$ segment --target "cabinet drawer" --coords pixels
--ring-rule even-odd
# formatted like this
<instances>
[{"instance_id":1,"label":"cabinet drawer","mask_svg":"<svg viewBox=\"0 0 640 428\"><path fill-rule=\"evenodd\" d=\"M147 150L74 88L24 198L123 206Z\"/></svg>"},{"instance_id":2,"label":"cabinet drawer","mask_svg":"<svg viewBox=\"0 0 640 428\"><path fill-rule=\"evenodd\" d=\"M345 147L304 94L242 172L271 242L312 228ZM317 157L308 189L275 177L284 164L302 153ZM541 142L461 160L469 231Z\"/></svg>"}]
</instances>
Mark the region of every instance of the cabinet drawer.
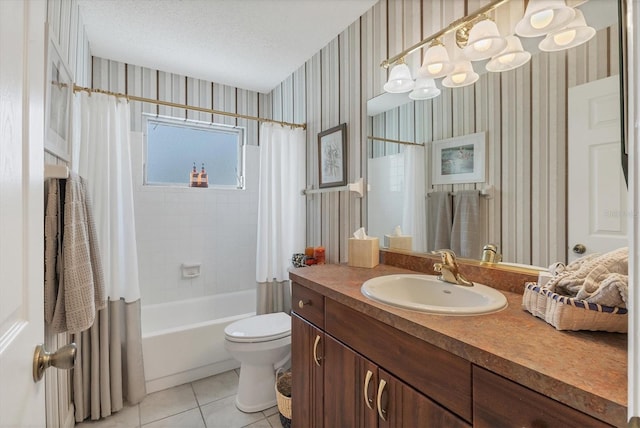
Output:
<instances>
[{"instance_id":1,"label":"cabinet drawer","mask_svg":"<svg viewBox=\"0 0 640 428\"><path fill-rule=\"evenodd\" d=\"M533 427L609 427L609 425L545 396L482 368L473 366L473 397L474 427L512 427L516 426Z\"/></svg>"},{"instance_id":2,"label":"cabinet drawer","mask_svg":"<svg viewBox=\"0 0 640 428\"><path fill-rule=\"evenodd\" d=\"M303 318L319 327L324 329L324 297L318 293L297 283L292 283L292 310Z\"/></svg>"},{"instance_id":3,"label":"cabinet drawer","mask_svg":"<svg viewBox=\"0 0 640 428\"><path fill-rule=\"evenodd\" d=\"M421 393L427 396L465 420L471 423L471 365L468 361L385 324L328 298L325 303L326 319L325 331L366 357Z\"/></svg>"}]
</instances>

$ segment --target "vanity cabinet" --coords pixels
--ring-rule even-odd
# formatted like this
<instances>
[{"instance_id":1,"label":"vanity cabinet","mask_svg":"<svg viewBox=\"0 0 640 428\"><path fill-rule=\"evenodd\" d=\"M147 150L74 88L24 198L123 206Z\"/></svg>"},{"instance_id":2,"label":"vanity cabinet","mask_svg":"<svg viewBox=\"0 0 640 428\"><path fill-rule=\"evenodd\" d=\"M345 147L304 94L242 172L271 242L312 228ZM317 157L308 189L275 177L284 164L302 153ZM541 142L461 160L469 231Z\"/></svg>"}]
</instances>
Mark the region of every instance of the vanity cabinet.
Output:
<instances>
[{"instance_id":1,"label":"vanity cabinet","mask_svg":"<svg viewBox=\"0 0 640 428\"><path fill-rule=\"evenodd\" d=\"M294 282L293 287L292 346L292 423L294 427L379 427L428 426L468 427L471 416L471 368L469 362L409 336L330 299L323 300L322 296ZM465 414L466 421L435 400L444 400ZM318 308L325 308L321 317ZM431 400L430 393L438 398ZM455 386L461 380L463 385Z\"/></svg>"},{"instance_id":2,"label":"vanity cabinet","mask_svg":"<svg viewBox=\"0 0 640 428\"><path fill-rule=\"evenodd\" d=\"M474 427L484 428L515 427L577 427L609 427L611 426L518 384L480 367L474 366L473 375Z\"/></svg>"}]
</instances>

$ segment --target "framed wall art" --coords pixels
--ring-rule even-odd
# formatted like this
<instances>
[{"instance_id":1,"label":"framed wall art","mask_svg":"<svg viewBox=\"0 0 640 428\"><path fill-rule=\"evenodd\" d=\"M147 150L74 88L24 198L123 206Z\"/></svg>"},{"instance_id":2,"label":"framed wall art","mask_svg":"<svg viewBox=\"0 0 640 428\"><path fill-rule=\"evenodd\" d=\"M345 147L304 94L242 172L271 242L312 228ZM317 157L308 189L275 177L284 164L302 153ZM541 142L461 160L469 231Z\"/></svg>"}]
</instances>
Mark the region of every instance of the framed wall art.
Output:
<instances>
[{"instance_id":1,"label":"framed wall art","mask_svg":"<svg viewBox=\"0 0 640 428\"><path fill-rule=\"evenodd\" d=\"M49 40L48 51L46 93L45 132L45 150L53 154L66 161L70 161L70 125L71 107L73 88L73 82L67 66L62 59L56 44L53 40Z\"/></svg>"},{"instance_id":2,"label":"framed wall art","mask_svg":"<svg viewBox=\"0 0 640 428\"><path fill-rule=\"evenodd\" d=\"M319 133L318 138L319 179L319 187L323 188L347 185L347 168L346 123Z\"/></svg>"},{"instance_id":3,"label":"framed wall art","mask_svg":"<svg viewBox=\"0 0 640 428\"><path fill-rule=\"evenodd\" d=\"M485 149L486 139L486 132L481 132L463 136L436 141L432 142L432 184L478 183L486 181L485 174L485 169L486 153Z\"/></svg>"}]
</instances>

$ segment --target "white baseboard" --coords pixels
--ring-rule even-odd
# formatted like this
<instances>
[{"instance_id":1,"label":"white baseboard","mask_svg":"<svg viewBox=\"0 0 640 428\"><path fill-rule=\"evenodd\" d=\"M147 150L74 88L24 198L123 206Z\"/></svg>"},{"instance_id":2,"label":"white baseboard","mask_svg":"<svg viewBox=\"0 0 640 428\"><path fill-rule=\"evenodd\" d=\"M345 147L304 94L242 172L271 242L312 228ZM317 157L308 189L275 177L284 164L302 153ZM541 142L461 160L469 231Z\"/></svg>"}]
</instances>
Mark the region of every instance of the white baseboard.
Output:
<instances>
[{"instance_id":1,"label":"white baseboard","mask_svg":"<svg viewBox=\"0 0 640 428\"><path fill-rule=\"evenodd\" d=\"M146 389L147 393L150 393L170 388L174 386L180 385L232 370L240 367L239 362L233 359L229 359L220 362L182 372L159 378L146 381Z\"/></svg>"}]
</instances>

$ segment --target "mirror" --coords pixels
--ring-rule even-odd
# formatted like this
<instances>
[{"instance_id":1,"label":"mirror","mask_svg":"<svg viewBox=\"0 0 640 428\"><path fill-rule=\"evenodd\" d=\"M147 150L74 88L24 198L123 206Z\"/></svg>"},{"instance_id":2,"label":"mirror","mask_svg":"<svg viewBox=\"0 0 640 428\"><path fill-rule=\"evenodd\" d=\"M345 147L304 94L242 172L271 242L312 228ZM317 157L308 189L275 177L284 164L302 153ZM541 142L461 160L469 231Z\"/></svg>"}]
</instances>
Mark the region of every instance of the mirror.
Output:
<instances>
[{"instance_id":1,"label":"mirror","mask_svg":"<svg viewBox=\"0 0 640 428\"><path fill-rule=\"evenodd\" d=\"M495 243L505 262L524 265L547 266L555 261L568 261L573 243L568 242L568 226L574 219L568 218L568 123L572 113L568 108L568 93L571 88L619 74L620 62L618 12L611 2L590 1L580 5L588 24L597 30L596 35L586 44L564 51L550 53L537 51L537 45L542 38L522 39L524 48L533 54L531 61L518 69L500 74L485 72L485 62L473 62L474 69L481 75L477 83L469 87L443 90L438 98L425 101L411 101L406 94L384 94L368 102L369 124L368 161L367 234L378 237L382 247L387 235L393 235L397 225L402 227L402 233L412 236L412 250L418 252L431 251L433 224L427 220L426 194L434 191L455 192L474 189L481 190L488 185L495 189L489 197L480 196L480 209L484 216L479 239L482 244L471 258L480 259L483 244ZM454 184L432 184L432 142L486 131L486 181L482 183ZM384 139L428 144L413 146L391 142Z\"/></svg>"}]
</instances>

